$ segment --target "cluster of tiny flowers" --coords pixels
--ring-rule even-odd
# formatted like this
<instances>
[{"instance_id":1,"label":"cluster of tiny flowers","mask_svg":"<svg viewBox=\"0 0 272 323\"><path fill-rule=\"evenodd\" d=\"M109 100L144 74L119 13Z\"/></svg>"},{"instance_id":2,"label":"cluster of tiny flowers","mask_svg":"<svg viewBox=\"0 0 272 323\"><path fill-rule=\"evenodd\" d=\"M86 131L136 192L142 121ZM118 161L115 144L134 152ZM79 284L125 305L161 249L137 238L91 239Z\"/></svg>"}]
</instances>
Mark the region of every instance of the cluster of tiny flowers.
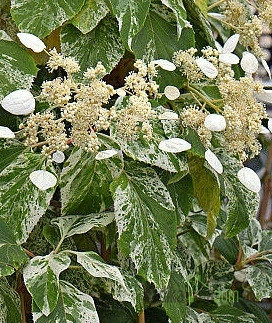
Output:
<instances>
[{"instance_id":1,"label":"cluster of tiny flowers","mask_svg":"<svg viewBox=\"0 0 272 323\"><path fill-rule=\"evenodd\" d=\"M119 135L128 139L133 140L137 139L139 137L139 133L142 133L144 138L148 140L152 138L153 130L152 126L150 122L152 119L156 118L156 114L151 105L148 98L155 98L158 94L158 84L152 79L157 74L154 63L146 64L142 60L137 60L134 65L137 71L130 73L125 79L125 84L122 90L129 94L126 105L120 109L115 109L114 106L111 110L112 118L116 123L116 128Z\"/></svg>"},{"instance_id":2,"label":"cluster of tiny flowers","mask_svg":"<svg viewBox=\"0 0 272 323\"><path fill-rule=\"evenodd\" d=\"M224 133L226 141L226 147L229 152L240 157L241 160L245 160L248 156L252 157L258 154L261 148L259 143L257 137L260 132L262 124L262 119L267 118L265 109L262 103L257 102L254 94L262 92L262 84L254 81L251 77L243 77L238 80L227 77L218 86L224 102L223 115L226 119L227 125L226 129Z\"/></svg>"},{"instance_id":3,"label":"cluster of tiny flowers","mask_svg":"<svg viewBox=\"0 0 272 323\"><path fill-rule=\"evenodd\" d=\"M203 74L196 63L196 59L195 54L197 53L197 49L193 48L184 51L180 50L174 53L173 61L175 65L179 67L182 74L186 75L185 76L190 82L195 83L200 81L204 76Z\"/></svg>"},{"instance_id":4,"label":"cluster of tiny flowers","mask_svg":"<svg viewBox=\"0 0 272 323\"><path fill-rule=\"evenodd\" d=\"M209 148L211 139L212 139L212 132L205 127L204 124L205 119L209 113L206 111L196 106L190 105L192 106L185 107L182 111L180 116L181 118L183 127L189 127L193 129L197 132L199 137L203 144L206 148Z\"/></svg>"},{"instance_id":5,"label":"cluster of tiny flowers","mask_svg":"<svg viewBox=\"0 0 272 323\"><path fill-rule=\"evenodd\" d=\"M47 65L50 71L52 72L60 67L62 68L69 74L75 73L80 71L80 67L77 61L72 57L65 57L57 52L57 51L54 47L49 53L50 55Z\"/></svg>"},{"instance_id":6,"label":"cluster of tiny flowers","mask_svg":"<svg viewBox=\"0 0 272 323\"><path fill-rule=\"evenodd\" d=\"M258 3L259 14L262 19L268 24L271 29L272 27L272 0L256 0L257 5Z\"/></svg>"}]
</instances>

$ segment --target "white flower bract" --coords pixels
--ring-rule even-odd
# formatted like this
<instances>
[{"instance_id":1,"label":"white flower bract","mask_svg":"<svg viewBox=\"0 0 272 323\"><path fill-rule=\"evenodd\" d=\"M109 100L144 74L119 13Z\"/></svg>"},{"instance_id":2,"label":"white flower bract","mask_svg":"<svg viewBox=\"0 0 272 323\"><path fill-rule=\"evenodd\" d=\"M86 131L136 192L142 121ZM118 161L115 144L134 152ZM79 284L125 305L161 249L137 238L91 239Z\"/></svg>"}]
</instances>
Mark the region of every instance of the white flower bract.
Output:
<instances>
[{"instance_id":1,"label":"white flower bract","mask_svg":"<svg viewBox=\"0 0 272 323\"><path fill-rule=\"evenodd\" d=\"M270 134L270 132L266 127L262 126L261 129L262 130L258 133L263 134Z\"/></svg>"},{"instance_id":2,"label":"white flower bract","mask_svg":"<svg viewBox=\"0 0 272 323\"><path fill-rule=\"evenodd\" d=\"M272 104L272 90L264 90L263 92L256 95L257 100L268 103Z\"/></svg>"},{"instance_id":3,"label":"white flower bract","mask_svg":"<svg viewBox=\"0 0 272 323\"><path fill-rule=\"evenodd\" d=\"M223 53L219 55L219 61L223 63L231 65L234 64L238 64L240 60L238 56L232 53Z\"/></svg>"},{"instance_id":4,"label":"white flower bract","mask_svg":"<svg viewBox=\"0 0 272 323\"><path fill-rule=\"evenodd\" d=\"M120 97L125 97L126 95L126 91L122 88L120 88L116 90L117 95Z\"/></svg>"},{"instance_id":5,"label":"white flower bract","mask_svg":"<svg viewBox=\"0 0 272 323\"><path fill-rule=\"evenodd\" d=\"M223 172L223 167L220 161L214 153L209 149L205 151L205 159L208 163L217 173L222 174Z\"/></svg>"},{"instance_id":6,"label":"white flower bract","mask_svg":"<svg viewBox=\"0 0 272 323\"><path fill-rule=\"evenodd\" d=\"M0 126L0 138L13 139L15 138L15 135L13 131L7 127L3 126Z\"/></svg>"},{"instance_id":7,"label":"white flower bract","mask_svg":"<svg viewBox=\"0 0 272 323\"><path fill-rule=\"evenodd\" d=\"M160 142L159 145L159 149L161 149L163 151L173 153L177 153L185 151L191 149L191 144L185 140L184 140L180 138L170 138L172 139L167 139Z\"/></svg>"},{"instance_id":8,"label":"white flower bract","mask_svg":"<svg viewBox=\"0 0 272 323\"><path fill-rule=\"evenodd\" d=\"M163 59L157 59L159 60L154 60L151 62L157 65L163 69L167 71L174 71L176 68L176 66L171 62L167 60Z\"/></svg>"},{"instance_id":9,"label":"white flower bract","mask_svg":"<svg viewBox=\"0 0 272 323\"><path fill-rule=\"evenodd\" d=\"M118 152L118 151L114 149L108 149L110 150L106 150L98 152L95 157L96 160L101 160L113 157L114 156L119 153Z\"/></svg>"},{"instance_id":10,"label":"white flower bract","mask_svg":"<svg viewBox=\"0 0 272 323\"><path fill-rule=\"evenodd\" d=\"M251 191L258 193L260 191L261 187L261 183L259 178L257 174L251 169L247 167L243 167L245 168L240 169L237 174L239 180L245 187Z\"/></svg>"},{"instance_id":11,"label":"white flower bract","mask_svg":"<svg viewBox=\"0 0 272 323\"><path fill-rule=\"evenodd\" d=\"M39 53L43 51L46 47L43 41L41 40L36 36L32 34L28 33L17 33L17 35L19 39L24 46L33 50L34 52Z\"/></svg>"},{"instance_id":12,"label":"white flower bract","mask_svg":"<svg viewBox=\"0 0 272 323\"><path fill-rule=\"evenodd\" d=\"M213 131L217 131L217 132L225 130L226 126L226 121L224 117L224 116L216 114L211 114L205 117L204 125L208 130Z\"/></svg>"},{"instance_id":13,"label":"white flower bract","mask_svg":"<svg viewBox=\"0 0 272 323\"><path fill-rule=\"evenodd\" d=\"M32 183L38 188L43 191L44 191L55 186L57 182L57 179L54 174L44 170L38 170L32 172L29 177Z\"/></svg>"},{"instance_id":14,"label":"white flower bract","mask_svg":"<svg viewBox=\"0 0 272 323\"><path fill-rule=\"evenodd\" d=\"M209 78L213 79L217 77L218 73L218 71L216 67L210 62L208 60L201 57L196 59L196 63L197 65L203 73L205 75Z\"/></svg>"},{"instance_id":15,"label":"white flower bract","mask_svg":"<svg viewBox=\"0 0 272 323\"><path fill-rule=\"evenodd\" d=\"M65 158L65 154L61 151L55 151L52 155L52 157L53 161L57 163L61 163L64 162Z\"/></svg>"},{"instance_id":16,"label":"white flower bract","mask_svg":"<svg viewBox=\"0 0 272 323\"><path fill-rule=\"evenodd\" d=\"M241 64L241 68L247 73L252 74L256 73L256 72L258 69L258 61L254 54L248 52L244 52L240 64Z\"/></svg>"},{"instance_id":17,"label":"white flower bract","mask_svg":"<svg viewBox=\"0 0 272 323\"><path fill-rule=\"evenodd\" d=\"M268 128L271 133L272 131L272 118L269 118L268 123Z\"/></svg>"},{"instance_id":18,"label":"white flower bract","mask_svg":"<svg viewBox=\"0 0 272 323\"><path fill-rule=\"evenodd\" d=\"M179 120L179 117L177 113L169 111L167 111L163 113L158 116L159 119L162 120Z\"/></svg>"},{"instance_id":19,"label":"white flower bract","mask_svg":"<svg viewBox=\"0 0 272 323\"><path fill-rule=\"evenodd\" d=\"M178 98L180 96L180 92L178 88L174 86L169 86L171 85L167 86L166 86L164 90L164 93L167 99L168 98L170 100L174 100Z\"/></svg>"},{"instance_id":20,"label":"white flower bract","mask_svg":"<svg viewBox=\"0 0 272 323\"><path fill-rule=\"evenodd\" d=\"M261 60L261 62L270 79L271 79L271 71L269 66L265 59L262 57Z\"/></svg>"},{"instance_id":21,"label":"white flower bract","mask_svg":"<svg viewBox=\"0 0 272 323\"><path fill-rule=\"evenodd\" d=\"M27 90L16 90L7 95L2 101L1 104L4 109L9 112L15 115L26 115L32 113L35 109L35 100L32 94L32 93Z\"/></svg>"},{"instance_id":22,"label":"white flower bract","mask_svg":"<svg viewBox=\"0 0 272 323\"><path fill-rule=\"evenodd\" d=\"M222 49L222 53L226 54L227 53L232 53L235 49L238 43L240 36L239 34L235 34L233 35L227 39L227 40L224 45Z\"/></svg>"}]
</instances>

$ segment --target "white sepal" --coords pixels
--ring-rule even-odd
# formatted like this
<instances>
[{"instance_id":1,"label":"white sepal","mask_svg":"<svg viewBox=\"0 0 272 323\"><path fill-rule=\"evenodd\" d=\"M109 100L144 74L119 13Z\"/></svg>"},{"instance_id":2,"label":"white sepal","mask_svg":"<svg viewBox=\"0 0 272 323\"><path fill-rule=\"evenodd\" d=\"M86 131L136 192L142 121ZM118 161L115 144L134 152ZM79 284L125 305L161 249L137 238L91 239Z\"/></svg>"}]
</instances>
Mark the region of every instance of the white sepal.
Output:
<instances>
[{"instance_id":1,"label":"white sepal","mask_svg":"<svg viewBox=\"0 0 272 323\"><path fill-rule=\"evenodd\" d=\"M13 131L7 127L3 126L0 126L0 138L13 139L15 138L15 135Z\"/></svg>"},{"instance_id":2,"label":"white sepal","mask_svg":"<svg viewBox=\"0 0 272 323\"><path fill-rule=\"evenodd\" d=\"M205 151L205 159L208 163L217 173L222 174L223 172L223 167L220 161L214 153L209 149Z\"/></svg>"},{"instance_id":3,"label":"white sepal","mask_svg":"<svg viewBox=\"0 0 272 323\"><path fill-rule=\"evenodd\" d=\"M202 58L197 58L196 61L196 63L200 69L203 73L204 74L209 78L213 79L217 77L218 73L218 71L216 67L210 62L206 59Z\"/></svg>"},{"instance_id":4,"label":"white sepal","mask_svg":"<svg viewBox=\"0 0 272 323\"><path fill-rule=\"evenodd\" d=\"M152 62L157 65L163 69L167 71L174 71L176 68L175 64L174 64L171 62L167 60L163 59L159 59L157 60L153 60Z\"/></svg>"},{"instance_id":5,"label":"white sepal","mask_svg":"<svg viewBox=\"0 0 272 323\"><path fill-rule=\"evenodd\" d=\"M270 134L270 132L266 127L262 126L261 127L261 131L258 133L263 134Z\"/></svg>"},{"instance_id":6,"label":"white sepal","mask_svg":"<svg viewBox=\"0 0 272 323\"><path fill-rule=\"evenodd\" d=\"M234 64L238 64L240 60L238 56L232 53L223 53L219 55L219 61L223 63L231 65Z\"/></svg>"},{"instance_id":7,"label":"white sepal","mask_svg":"<svg viewBox=\"0 0 272 323\"><path fill-rule=\"evenodd\" d=\"M19 39L24 46L33 50L34 52L39 53L43 51L46 47L46 46L42 40L41 40L36 36L32 34L28 33L17 33L17 35Z\"/></svg>"},{"instance_id":8,"label":"white sepal","mask_svg":"<svg viewBox=\"0 0 272 323\"><path fill-rule=\"evenodd\" d=\"M2 101L1 104L4 109L9 112L15 115L26 115L32 113L35 109L35 100L32 94L32 93L27 90L16 90L7 95Z\"/></svg>"},{"instance_id":9,"label":"white sepal","mask_svg":"<svg viewBox=\"0 0 272 323\"><path fill-rule=\"evenodd\" d=\"M234 276L237 281L242 283L246 281L246 274L244 269L237 271L234 272Z\"/></svg>"},{"instance_id":10,"label":"white sepal","mask_svg":"<svg viewBox=\"0 0 272 323\"><path fill-rule=\"evenodd\" d=\"M237 174L239 180L245 187L251 191L258 193L260 191L261 187L261 183L259 178L257 174L251 169L247 167L243 167L245 168L240 169Z\"/></svg>"},{"instance_id":11,"label":"white sepal","mask_svg":"<svg viewBox=\"0 0 272 323\"><path fill-rule=\"evenodd\" d=\"M256 73L256 72L258 69L258 61L254 54L248 52L244 52L240 64L241 64L241 68L247 73L251 74Z\"/></svg>"},{"instance_id":12,"label":"white sepal","mask_svg":"<svg viewBox=\"0 0 272 323\"><path fill-rule=\"evenodd\" d=\"M268 103L272 104L272 90L264 90L264 92L257 94L256 95L257 100Z\"/></svg>"},{"instance_id":13,"label":"white sepal","mask_svg":"<svg viewBox=\"0 0 272 323\"><path fill-rule=\"evenodd\" d=\"M106 150L98 152L96 156L95 157L96 160L101 160L113 157L114 155L118 154L118 151L114 149L108 149L110 150Z\"/></svg>"},{"instance_id":14,"label":"white sepal","mask_svg":"<svg viewBox=\"0 0 272 323\"><path fill-rule=\"evenodd\" d=\"M125 97L126 95L126 91L122 88L118 88L116 91L117 95L121 97Z\"/></svg>"},{"instance_id":15,"label":"white sepal","mask_svg":"<svg viewBox=\"0 0 272 323\"><path fill-rule=\"evenodd\" d=\"M169 111L167 111L163 113L158 116L159 119L162 120L179 120L179 117L177 113Z\"/></svg>"},{"instance_id":16,"label":"white sepal","mask_svg":"<svg viewBox=\"0 0 272 323\"><path fill-rule=\"evenodd\" d=\"M215 41L215 46L219 53L222 53L223 52L223 48L219 42L217 41Z\"/></svg>"},{"instance_id":17,"label":"white sepal","mask_svg":"<svg viewBox=\"0 0 272 323\"><path fill-rule=\"evenodd\" d=\"M180 138L172 138L170 139L164 140L160 142L158 147L163 151L173 153L177 153L185 151L191 149L191 144L185 140L184 140Z\"/></svg>"},{"instance_id":18,"label":"white sepal","mask_svg":"<svg viewBox=\"0 0 272 323\"><path fill-rule=\"evenodd\" d=\"M56 151L52 154L52 158L54 162L59 163L63 163L65 159L65 154L61 151Z\"/></svg>"},{"instance_id":19,"label":"white sepal","mask_svg":"<svg viewBox=\"0 0 272 323\"><path fill-rule=\"evenodd\" d=\"M226 126L226 121L224 117L224 116L217 114L210 114L205 118L204 125L208 130L213 131L221 131L225 130Z\"/></svg>"},{"instance_id":20,"label":"white sepal","mask_svg":"<svg viewBox=\"0 0 272 323\"><path fill-rule=\"evenodd\" d=\"M180 92L178 88L174 86L169 86L171 85L167 86L166 86L164 90L164 93L167 99L171 100L175 100L175 99L179 98L180 94Z\"/></svg>"},{"instance_id":21,"label":"white sepal","mask_svg":"<svg viewBox=\"0 0 272 323\"><path fill-rule=\"evenodd\" d=\"M235 49L238 43L240 35L239 34L236 34L232 35L232 36L228 38L223 47L222 53L232 53Z\"/></svg>"},{"instance_id":22,"label":"white sepal","mask_svg":"<svg viewBox=\"0 0 272 323\"><path fill-rule=\"evenodd\" d=\"M269 118L268 123L268 128L271 133L272 131L272 118Z\"/></svg>"},{"instance_id":23,"label":"white sepal","mask_svg":"<svg viewBox=\"0 0 272 323\"><path fill-rule=\"evenodd\" d=\"M261 62L264 68L268 74L271 81L271 71L268 64L264 58L262 56L261 61Z\"/></svg>"},{"instance_id":24,"label":"white sepal","mask_svg":"<svg viewBox=\"0 0 272 323\"><path fill-rule=\"evenodd\" d=\"M54 174L44 170L38 170L32 172L29 177L32 183L38 188L43 191L44 191L55 186L57 182L57 179Z\"/></svg>"}]
</instances>

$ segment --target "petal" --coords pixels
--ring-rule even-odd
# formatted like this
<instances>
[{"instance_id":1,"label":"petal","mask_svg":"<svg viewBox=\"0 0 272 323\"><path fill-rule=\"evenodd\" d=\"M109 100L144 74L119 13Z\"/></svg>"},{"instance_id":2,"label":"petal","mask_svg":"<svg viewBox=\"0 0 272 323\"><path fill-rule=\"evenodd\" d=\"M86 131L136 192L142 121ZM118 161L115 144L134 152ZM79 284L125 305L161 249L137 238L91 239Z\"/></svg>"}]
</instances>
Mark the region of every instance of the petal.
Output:
<instances>
[{"instance_id":1,"label":"petal","mask_svg":"<svg viewBox=\"0 0 272 323\"><path fill-rule=\"evenodd\" d=\"M29 177L32 183L41 190L43 191L55 186L57 182L57 179L54 174L44 170L40 170L36 171L33 171L30 175Z\"/></svg>"},{"instance_id":2,"label":"petal","mask_svg":"<svg viewBox=\"0 0 272 323\"><path fill-rule=\"evenodd\" d=\"M201 71L209 78L214 79L218 75L218 71L216 67L210 62L207 60L203 58L198 58L197 57L196 62Z\"/></svg>"},{"instance_id":3,"label":"petal","mask_svg":"<svg viewBox=\"0 0 272 323\"><path fill-rule=\"evenodd\" d=\"M126 91L122 88L120 88L116 90L116 93L119 95L117 96L124 97L126 96Z\"/></svg>"},{"instance_id":4,"label":"petal","mask_svg":"<svg viewBox=\"0 0 272 323\"><path fill-rule=\"evenodd\" d=\"M240 35L239 34L235 34L228 38L228 39L225 43L223 47L223 53L232 53L235 49L238 43Z\"/></svg>"},{"instance_id":5,"label":"petal","mask_svg":"<svg viewBox=\"0 0 272 323\"><path fill-rule=\"evenodd\" d=\"M14 132L7 127L4 126L0 126L0 138L4 138L13 139L15 138L15 136Z\"/></svg>"},{"instance_id":6,"label":"petal","mask_svg":"<svg viewBox=\"0 0 272 323\"><path fill-rule=\"evenodd\" d=\"M205 158L208 163L217 173L222 174L223 172L223 167L221 163L215 154L209 149L205 152Z\"/></svg>"},{"instance_id":7,"label":"petal","mask_svg":"<svg viewBox=\"0 0 272 323\"><path fill-rule=\"evenodd\" d=\"M225 130L226 126L226 121L224 117L224 116L217 114L210 114L205 118L204 125L208 130L213 131L221 131Z\"/></svg>"},{"instance_id":8,"label":"petal","mask_svg":"<svg viewBox=\"0 0 272 323\"><path fill-rule=\"evenodd\" d=\"M262 126L261 129L262 130L258 133L263 134L270 134L270 132L266 127Z\"/></svg>"},{"instance_id":9,"label":"petal","mask_svg":"<svg viewBox=\"0 0 272 323\"><path fill-rule=\"evenodd\" d=\"M32 94L27 90L17 90L12 92L3 99L1 103L2 107L7 111L15 115L24 115L29 114L33 112L35 108L35 100Z\"/></svg>"},{"instance_id":10,"label":"petal","mask_svg":"<svg viewBox=\"0 0 272 323\"><path fill-rule=\"evenodd\" d=\"M43 51L46 47L43 41L41 40L36 36L32 34L28 33L17 33L17 35L22 44L28 48L32 49L34 52L38 53Z\"/></svg>"},{"instance_id":11,"label":"petal","mask_svg":"<svg viewBox=\"0 0 272 323\"><path fill-rule=\"evenodd\" d=\"M114 149L109 149L111 150L106 150L98 152L96 156L95 157L96 160L101 160L113 157L114 155L118 154L118 151Z\"/></svg>"},{"instance_id":12,"label":"petal","mask_svg":"<svg viewBox=\"0 0 272 323\"><path fill-rule=\"evenodd\" d=\"M163 113L158 116L159 119L162 120L179 120L179 115L177 113L169 111L167 111Z\"/></svg>"},{"instance_id":13,"label":"petal","mask_svg":"<svg viewBox=\"0 0 272 323\"><path fill-rule=\"evenodd\" d=\"M157 65L161 67L163 69L169 71L174 71L176 68L176 66L171 62L167 60L163 59L159 59L157 60L153 60L152 62Z\"/></svg>"},{"instance_id":14,"label":"petal","mask_svg":"<svg viewBox=\"0 0 272 323\"><path fill-rule=\"evenodd\" d=\"M245 168L240 169L237 174L238 178L243 185L248 189L252 191L257 193L260 191L261 187L261 183L259 178L257 174L251 169L247 167L243 167Z\"/></svg>"},{"instance_id":15,"label":"petal","mask_svg":"<svg viewBox=\"0 0 272 323\"><path fill-rule=\"evenodd\" d=\"M164 140L160 142L158 147L163 151L173 153L177 153L185 151L191 149L191 144L188 142L180 138L173 138L165 140Z\"/></svg>"},{"instance_id":16,"label":"petal","mask_svg":"<svg viewBox=\"0 0 272 323\"><path fill-rule=\"evenodd\" d=\"M251 74L255 73L258 69L258 61L256 57L252 54L248 52L244 52L241 61L241 68L247 73Z\"/></svg>"},{"instance_id":17,"label":"petal","mask_svg":"<svg viewBox=\"0 0 272 323\"><path fill-rule=\"evenodd\" d=\"M225 15L215 12L209 12L208 15L210 17L219 19L224 20L225 19Z\"/></svg>"},{"instance_id":18,"label":"petal","mask_svg":"<svg viewBox=\"0 0 272 323\"><path fill-rule=\"evenodd\" d=\"M59 163L63 163L65 159L65 154L61 151L57 151L53 153L52 156L54 162Z\"/></svg>"},{"instance_id":19,"label":"petal","mask_svg":"<svg viewBox=\"0 0 272 323\"><path fill-rule=\"evenodd\" d=\"M271 133L272 131L272 118L269 118L268 123L268 128Z\"/></svg>"},{"instance_id":20,"label":"petal","mask_svg":"<svg viewBox=\"0 0 272 323\"><path fill-rule=\"evenodd\" d=\"M271 72L270 68L268 64L264 58L261 58L261 62L264 68L268 74L271 81Z\"/></svg>"},{"instance_id":21,"label":"petal","mask_svg":"<svg viewBox=\"0 0 272 323\"><path fill-rule=\"evenodd\" d=\"M219 53L222 53L223 52L223 48L219 42L215 41L215 46Z\"/></svg>"},{"instance_id":22,"label":"petal","mask_svg":"<svg viewBox=\"0 0 272 323\"><path fill-rule=\"evenodd\" d=\"M179 98L180 94L180 92L178 88L174 86L166 86L164 90L164 93L166 97L170 100L174 100L178 98Z\"/></svg>"},{"instance_id":23,"label":"petal","mask_svg":"<svg viewBox=\"0 0 272 323\"><path fill-rule=\"evenodd\" d=\"M264 90L264 92L256 95L257 100L268 103L272 104L272 90Z\"/></svg>"},{"instance_id":24,"label":"petal","mask_svg":"<svg viewBox=\"0 0 272 323\"><path fill-rule=\"evenodd\" d=\"M219 55L219 61L223 63L231 65L234 64L238 64L240 60L238 56L232 53L224 53Z\"/></svg>"}]
</instances>

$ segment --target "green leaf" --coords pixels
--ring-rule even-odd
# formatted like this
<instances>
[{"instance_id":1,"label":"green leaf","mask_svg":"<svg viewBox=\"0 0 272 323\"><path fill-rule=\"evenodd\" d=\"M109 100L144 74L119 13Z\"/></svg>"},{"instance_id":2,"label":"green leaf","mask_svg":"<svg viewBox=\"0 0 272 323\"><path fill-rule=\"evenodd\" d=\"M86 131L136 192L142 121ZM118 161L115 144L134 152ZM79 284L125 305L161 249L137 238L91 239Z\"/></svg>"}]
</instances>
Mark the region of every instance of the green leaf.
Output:
<instances>
[{"instance_id":1,"label":"green leaf","mask_svg":"<svg viewBox=\"0 0 272 323\"><path fill-rule=\"evenodd\" d=\"M24 263L29 259L25 254L22 248L16 244L16 240L14 236L10 230L2 219L0 219L0 277L3 276L9 275L13 273L15 269L17 269Z\"/></svg>"},{"instance_id":2,"label":"green leaf","mask_svg":"<svg viewBox=\"0 0 272 323\"><path fill-rule=\"evenodd\" d=\"M52 253L46 256L37 256L33 258L30 262L24 269L23 273L25 284L28 290L36 304L39 308L42 313L47 316L54 310L58 302L59 294L59 277L60 273L69 267L71 259L64 253L54 254Z\"/></svg>"},{"instance_id":3,"label":"green leaf","mask_svg":"<svg viewBox=\"0 0 272 323\"><path fill-rule=\"evenodd\" d=\"M206 168L204 166L204 160L197 157L191 157L189 160L190 173L192 177L194 189L194 193L198 201L199 206L207 213L207 237L211 237L216 227L216 220L218 216L220 209L220 190L219 186L218 181L214 174Z\"/></svg>"},{"instance_id":4,"label":"green leaf","mask_svg":"<svg viewBox=\"0 0 272 323\"><path fill-rule=\"evenodd\" d=\"M90 214L90 212L101 212L112 205L112 200L109 188L110 183L122 172L123 164L122 156L119 154L107 159L97 161L95 158L95 154L91 154L79 148L74 148L70 156L64 164L63 171L62 169L60 184L61 190L62 210L63 214ZM102 135L99 137L102 138L104 143L108 146L106 142L110 139L106 136ZM120 147L111 141L109 141L112 148L118 149Z\"/></svg>"},{"instance_id":5,"label":"green leaf","mask_svg":"<svg viewBox=\"0 0 272 323\"><path fill-rule=\"evenodd\" d=\"M208 6L207 4L207 0L195 0L196 5L200 8L201 11L206 17L207 13Z\"/></svg>"},{"instance_id":6,"label":"green leaf","mask_svg":"<svg viewBox=\"0 0 272 323\"><path fill-rule=\"evenodd\" d=\"M174 13L176 17L177 21L177 33L178 39L181 35L182 29L184 28L187 22L186 19L187 16L186 11L183 5L182 0L162 0L162 3L166 6L170 8Z\"/></svg>"},{"instance_id":7,"label":"green leaf","mask_svg":"<svg viewBox=\"0 0 272 323\"><path fill-rule=\"evenodd\" d=\"M194 46L194 32L192 28L183 28L180 38L177 37L176 25L171 14L165 14L161 15L159 11L153 8L149 12L145 23L143 27L133 40L132 45L133 52L135 53L136 58L141 58L148 62L154 59L166 59L171 61L175 51L182 49L187 49Z\"/></svg>"},{"instance_id":8,"label":"green leaf","mask_svg":"<svg viewBox=\"0 0 272 323\"><path fill-rule=\"evenodd\" d=\"M114 219L114 212L104 212L106 213L96 214L85 215L79 216L75 215L69 216L63 216L52 220L52 224L59 226L60 233L62 238L67 238L72 236L72 235L85 233L90 230L94 227L104 227L111 223Z\"/></svg>"},{"instance_id":9,"label":"green leaf","mask_svg":"<svg viewBox=\"0 0 272 323\"><path fill-rule=\"evenodd\" d=\"M76 14L78 13L84 4L84 0L46 0L48 1L40 0L13 0L11 4L11 13L12 17L16 23L20 31L32 33L38 37L43 38L48 35L54 30L62 25L66 21L72 18Z\"/></svg>"},{"instance_id":10,"label":"green leaf","mask_svg":"<svg viewBox=\"0 0 272 323\"><path fill-rule=\"evenodd\" d=\"M253 314L247 313L238 309L235 307L224 305L226 306L221 306L211 313L210 312L211 322L215 322L234 323L243 323L241 322L250 323L259 323L259 322Z\"/></svg>"},{"instance_id":11,"label":"green leaf","mask_svg":"<svg viewBox=\"0 0 272 323\"><path fill-rule=\"evenodd\" d=\"M96 310L94 302L92 297L82 292L69 283L61 280L59 286L59 290L60 296L57 303L56 307L50 315L46 316L41 312L35 302L33 304L33 314L35 323L80 323L84 322L99 323L99 319Z\"/></svg>"},{"instance_id":12,"label":"green leaf","mask_svg":"<svg viewBox=\"0 0 272 323\"><path fill-rule=\"evenodd\" d=\"M190 154L195 155L199 157L204 158L205 156L205 152L206 150L201 141L196 131L190 128L187 128L187 133L185 137L187 141L191 143L192 147L190 150Z\"/></svg>"},{"instance_id":13,"label":"green leaf","mask_svg":"<svg viewBox=\"0 0 272 323\"><path fill-rule=\"evenodd\" d=\"M8 283L6 279L1 279L0 282L0 322L7 323L18 323L22 322L22 320L20 308L20 301L19 296L11 287Z\"/></svg>"},{"instance_id":14,"label":"green leaf","mask_svg":"<svg viewBox=\"0 0 272 323\"><path fill-rule=\"evenodd\" d=\"M84 34L88 33L89 32L96 27L99 22L106 16L109 11L109 10L105 2L105 0L86 0L86 1L82 9L71 21L72 24L76 27Z\"/></svg>"},{"instance_id":15,"label":"green leaf","mask_svg":"<svg viewBox=\"0 0 272 323\"><path fill-rule=\"evenodd\" d=\"M5 96L11 92L18 89L30 89L34 78L37 74L38 70L33 59L24 49L19 46L14 42L5 40L0 40L0 72L1 76L0 83L0 101Z\"/></svg>"},{"instance_id":16,"label":"green leaf","mask_svg":"<svg viewBox=\"0 0 272 323\"><path fill-rule=\"evenodd\" d=\"M234 238L226 239L222 236L224 235L220 235L220 236L216 238L214 242L214 246L227 261L234 265L236 262L238 256L239 248L239 243L237 239L237 238L232 237Z\"/></svg>"},{"instance_id":17,"label":"green leaf","mask_svg":"<svg viewBox=\"0 0 272 323\"><path fill-rule=\"evenodd\" d=\"M247 312L254 314L256 318L260 319L260 323L271 323L271 319L268 316L264 309L256 303L247 299L241 298L240 297L238 305L236 302L235 306Z\"/></svg>"},{"instance_id":18,"label":"green leaf","mask_svg":"<svg viewBox=\"0 0 272 323\"><path fill-rule=\"evenodd\" d=\"M176 243L176 220L175 209L169 193L155 172L150 168L131 168L127 172L123 174L111 184L111 189L113 194L116 220L118 226L120 251L126 256L130 256L135 265L138 274L145 278L149 281L154 283L157 288L160 289L166 286L168 282L171 270L171 265L172 251Z\"/></svg>"},{"instance_id":19,"label":"green leaf","mask_svg":"<svg viewBox=\"0 0 272 323\"><path fill-rule=\"evenodd\" d=\"M183 275L174 271L171 274L169 282L167 288L166 292L163 298L162 305L166 311L166 312L172 323L178 323L183 322L186 312L186 292Z\"/></svg>"},{"instance_id":20,"label":"green leaf","mask_svg":"<svg viewBox=\"0 0 272 323\"><path fill-rule=\"evenodd\" d=\"M15 142L9 145L5 144L0 145L1 158L0 165L0 217L4 219L8 226L15 236L18 243L22 243L26 241L30 233L39 220L43 215L47 209L54 192L56 188L52 188L45 191L40 190L30 181L29 176L32 171L42 169L45 157L40 154L36 154L28 152L24 152L25 147ZM54 174L54 169L52 165L47 169Z\"/></svg>"},{"instance_id":21,"label":"green leaf","mask_svg":"<svg viewBox=\"0 0 272 323\"><path fill-rule=\"evenodd\" d=\"M90 67L94 67L100 61L102 62L108 73L117 65L124 53L124 48L119 37L118 28L117 24L112 17L108 16L100 21L96 28L84 35L76 28L70 24L62 28L61 37L61 42L62 54L75 57L79 62L82 71L86 70Z\"/></svg>"},{"instance_id":22,"label":"green leaf","mask_svg":"<svg viewBox=\"0 0 272 323\"><path fill-rule=\"evenodd\" d=\"M144 24L147 16L151 0L109 0L112 7L113 12L118 21L119 25L120 35L123 42L127 49L130 49L131 47L132 40L134 37L140 30Z\"/></svg>"}]
</instances>

